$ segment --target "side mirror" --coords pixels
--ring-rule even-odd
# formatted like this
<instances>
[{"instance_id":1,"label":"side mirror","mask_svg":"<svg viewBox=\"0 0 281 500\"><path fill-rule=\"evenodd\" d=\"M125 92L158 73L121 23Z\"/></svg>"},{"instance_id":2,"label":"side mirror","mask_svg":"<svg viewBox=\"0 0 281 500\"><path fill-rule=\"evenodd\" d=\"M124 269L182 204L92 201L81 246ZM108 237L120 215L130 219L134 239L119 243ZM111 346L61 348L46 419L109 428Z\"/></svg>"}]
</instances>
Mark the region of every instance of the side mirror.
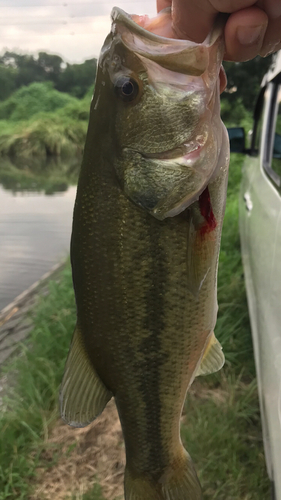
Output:
<instances>
[{"instance_id":1,"label":"side mirror","mask_svg":"<svg viewBox=\"0 0 281 500\"><path fill-rule=\"evenodd\" d=\"M230 145L230 152L243 153L245 153L245 131L243 127L232 127L234 128L229 128L227 129L229 137Z\"/></svg>"}]
</instances>

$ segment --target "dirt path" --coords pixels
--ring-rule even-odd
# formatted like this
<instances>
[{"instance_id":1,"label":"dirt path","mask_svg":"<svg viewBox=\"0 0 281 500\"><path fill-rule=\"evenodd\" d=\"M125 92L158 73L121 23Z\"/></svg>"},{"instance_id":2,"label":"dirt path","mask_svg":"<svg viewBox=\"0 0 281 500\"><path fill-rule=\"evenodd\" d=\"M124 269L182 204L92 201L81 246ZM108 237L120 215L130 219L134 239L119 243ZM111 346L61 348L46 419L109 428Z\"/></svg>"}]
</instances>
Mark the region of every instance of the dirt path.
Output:
<instances>
[{"instance_id":1,"label":"dirt path","mask_svg":"<svg viewBox=\"0 0 281 500\"><path fill-rule=\"evenodd\" d=\"M90 425L81 429L74 429L65 424L62 420L58 421L51 434L46 441L46 449L42 458L51 463L54 459L54 450L60 449L58 461L53 466L37 470L36 478L35 491L30 500L65 500L69 498L81 499L82 495L98 483L101 487L104 498L110 500L124 500L123 479L125 463L125 452L121 428L116 408L113 399L101 415Z\"/></svg>"}]
</instances>

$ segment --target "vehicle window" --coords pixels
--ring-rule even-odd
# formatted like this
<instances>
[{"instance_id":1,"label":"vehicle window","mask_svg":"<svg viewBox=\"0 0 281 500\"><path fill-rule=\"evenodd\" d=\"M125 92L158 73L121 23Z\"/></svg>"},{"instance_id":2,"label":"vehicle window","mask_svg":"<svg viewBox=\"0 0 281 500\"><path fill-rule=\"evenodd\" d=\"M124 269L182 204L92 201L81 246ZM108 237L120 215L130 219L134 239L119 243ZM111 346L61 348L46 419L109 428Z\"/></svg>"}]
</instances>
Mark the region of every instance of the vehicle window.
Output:
<instances>
[{"instance_id":1,"label":"vehicle window","mask_svg":"<svg viewBox=\"0 0 281 500\"><path fill-rule=\"evenodd\" d=\"M273 144L272 159L271 169L281 178L281 87L279 84L277 93L276 114L275 116L276 118L275 132Z\"/></svg>"},{"instance_id":2,"label":"vehicle window","mask_svg":"<svg viewBox=\"0 0 281 500\"><path fill-rule=\"evenodd\" d=\"M261 146L262 127L264 122L264 118L266 107L269 97L269 89L262 89L257 101L254 114L254 123L252 139L251 150L251 154L255 156L259 155Z\"/></svg>"}]
</instances>

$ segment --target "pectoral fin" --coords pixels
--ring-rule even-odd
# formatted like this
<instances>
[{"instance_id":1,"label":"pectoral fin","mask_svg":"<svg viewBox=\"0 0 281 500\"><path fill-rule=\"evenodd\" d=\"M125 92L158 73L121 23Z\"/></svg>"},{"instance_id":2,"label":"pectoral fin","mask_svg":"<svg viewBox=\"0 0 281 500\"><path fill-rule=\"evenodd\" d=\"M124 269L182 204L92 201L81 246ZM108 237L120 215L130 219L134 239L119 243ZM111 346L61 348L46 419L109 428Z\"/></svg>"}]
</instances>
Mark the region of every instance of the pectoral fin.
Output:
<instances>
[{"instance_id":1,"label":"pectoral fin","mask_svg":"<svg viewBox=\"0 0 281 500\"><path fill-rule=\"evenodd\" d=\"M212 333L205 349L205 351L198 370L196 376L211 374L220 370L224 364L225 360L224 354L223 354L221 345L218 341L213 333Z\"/></svg>"},{"instance_id":2,"label":"pectoral fin","mask_svg":"<svg viewBox=\"0 0 281 500\"><path fill-rule=\"evenodd\" d=\"M79 329L76 327L66 364L60 391L60 405L61 417L70 425L76 427L84 427L93 421L103 410L107 403L111 399L112 394L104 385L95 371L89 359L84 347Z\"/></svg>"}]
</instances>

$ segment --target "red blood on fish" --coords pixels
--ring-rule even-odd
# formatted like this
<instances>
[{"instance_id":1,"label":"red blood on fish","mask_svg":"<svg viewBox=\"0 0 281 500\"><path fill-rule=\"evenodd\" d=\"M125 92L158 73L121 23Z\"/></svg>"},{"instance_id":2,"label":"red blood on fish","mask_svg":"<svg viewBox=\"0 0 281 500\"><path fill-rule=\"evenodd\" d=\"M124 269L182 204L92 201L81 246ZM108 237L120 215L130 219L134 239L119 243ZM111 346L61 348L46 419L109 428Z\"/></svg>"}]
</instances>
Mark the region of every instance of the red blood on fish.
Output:
<instances>
[{"instance_id":1,"label":"red blood on fish","mask_svg":"<svg viewBox=\"0 0 281 500\"><path fill-rule=\"evenodd\" d=\"M208 187L200 194L199 199L199 205L201 214L204 218L206 222L204 224L200 229L200 233L202 236L212 231L216 228L217 224L212 208L210 197L210 195Z\"/></svg>"}]
</instances>

